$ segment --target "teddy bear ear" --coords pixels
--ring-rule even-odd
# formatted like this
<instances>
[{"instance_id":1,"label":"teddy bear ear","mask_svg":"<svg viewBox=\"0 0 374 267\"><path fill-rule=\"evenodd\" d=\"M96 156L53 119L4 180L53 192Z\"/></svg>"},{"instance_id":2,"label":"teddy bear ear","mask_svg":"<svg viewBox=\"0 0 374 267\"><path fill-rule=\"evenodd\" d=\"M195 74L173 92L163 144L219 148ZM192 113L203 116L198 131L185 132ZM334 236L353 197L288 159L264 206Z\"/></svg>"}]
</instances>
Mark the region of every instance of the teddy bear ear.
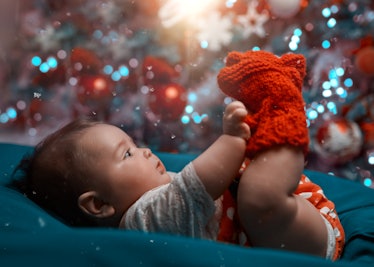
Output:
<instances>
[{"instance_id":1,"label":"teddy bear ear","mask_svg":"<svg viewBox=\"0 0 374 267\"><path fill-rule=\"evenodd\" d=\"M296 54L288 53L290 54L286 54L281 57L281 60L284 65L288 67L292 67L296 69L299 73L301 78L305 78L304 77L306 74L306 60L304 56L300 54Z\"/></svg>"},{"instance_id":2,"label":"teddy bear ear","mask_svg":"<svg viewBox=\"0 0 374 267\"><path fill-rule=\"evenodd\" d=\"M235 51L231 52L230 52L226 58L226 66L231 66L236 64L241 61L242 57L243 59L243 54L239 52Z\"/></svg>"}]
</instances>

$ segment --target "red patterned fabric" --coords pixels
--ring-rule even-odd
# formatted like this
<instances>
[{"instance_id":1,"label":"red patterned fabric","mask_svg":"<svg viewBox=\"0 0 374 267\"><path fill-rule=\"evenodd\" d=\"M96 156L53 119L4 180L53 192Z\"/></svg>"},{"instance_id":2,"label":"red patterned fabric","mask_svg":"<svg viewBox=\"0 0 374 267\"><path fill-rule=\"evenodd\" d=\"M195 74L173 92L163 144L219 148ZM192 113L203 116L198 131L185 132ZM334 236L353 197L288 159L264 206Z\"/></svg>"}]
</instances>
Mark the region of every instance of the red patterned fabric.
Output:
<instances>
[{"instance_id":1,"label":"red patterned fabric","mask_svg":"<svg viewBox=\"0 0 374 267\"><path fill-rule=\"evenodd\" d=\"M335 235L336 245L333 260L335 260L339 258L343 250L345 237L343 228L336 212L334 203L327 199L322 190L318 185L310 181L308 177L302 175L298 187L294 193L306 199L318 209L321 215L325 217L331 225L334 230ZM245 233L239 221L237 210L237 203L231 192L228 189L223 196L223 211L220 225L220 229L217 240L223 242L246 246L250 246L249 239Z\"/></svg>"}]
</instances>

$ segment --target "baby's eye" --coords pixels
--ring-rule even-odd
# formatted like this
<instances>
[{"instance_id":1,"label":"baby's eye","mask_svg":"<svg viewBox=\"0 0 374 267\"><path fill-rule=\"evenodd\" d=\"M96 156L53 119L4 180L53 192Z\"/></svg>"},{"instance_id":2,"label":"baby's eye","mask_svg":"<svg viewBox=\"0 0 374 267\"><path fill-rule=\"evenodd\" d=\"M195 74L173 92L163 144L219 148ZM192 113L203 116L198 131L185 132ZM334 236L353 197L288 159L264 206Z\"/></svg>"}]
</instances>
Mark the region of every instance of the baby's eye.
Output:
<instances>
[{"instance_id":1,"label":"baby's eye","mask_svg":"<svg viewBox=\"0 0 374 267\"><path fill-rule=\"evenodd\" d=\"M123 158L125 159L132 156L132 154L129 148L125 153Z\"/></svg>"}]
</instances>

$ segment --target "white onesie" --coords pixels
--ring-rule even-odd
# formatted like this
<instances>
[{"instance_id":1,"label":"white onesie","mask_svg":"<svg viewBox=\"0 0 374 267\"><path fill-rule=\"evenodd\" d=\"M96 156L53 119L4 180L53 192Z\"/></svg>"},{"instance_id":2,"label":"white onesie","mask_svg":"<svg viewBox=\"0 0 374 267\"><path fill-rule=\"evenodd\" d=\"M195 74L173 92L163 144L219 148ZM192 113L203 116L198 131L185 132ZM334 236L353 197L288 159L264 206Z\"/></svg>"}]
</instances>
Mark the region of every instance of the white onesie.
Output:
<instances>
[{"instance_id":1,"label":"white onesie","mask_svg":"<svg viewBox=\"0 0 374 267\"><path fill-rule=\"evenodd\" d=\"M192 163L189 163L180 173L169 173L172 179L170 183L155 188L141 196L128 210L122 218L119 227L131 230L138 230L148 232L160 232L172 234L188 236L197 238L216 239L219 228L219 223L221 216L221 199L214 201L208 193L196 173Z\"/></svg>"}]
</instances>

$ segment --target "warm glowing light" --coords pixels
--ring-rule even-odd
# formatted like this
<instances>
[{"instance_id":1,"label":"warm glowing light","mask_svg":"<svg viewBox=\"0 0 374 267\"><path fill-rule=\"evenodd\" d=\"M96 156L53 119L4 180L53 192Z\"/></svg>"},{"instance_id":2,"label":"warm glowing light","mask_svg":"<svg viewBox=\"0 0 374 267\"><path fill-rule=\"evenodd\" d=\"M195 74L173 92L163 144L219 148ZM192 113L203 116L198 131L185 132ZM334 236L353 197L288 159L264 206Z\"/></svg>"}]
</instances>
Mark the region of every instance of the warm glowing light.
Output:
<instances>
[{"instance_id":1,"label":"warm glowing light","mask_svg":"<svg viewBox=\"0 0 374 267\"><path fill-rule=\"evenodd\" d=\"M165 92L166 97L169 99L174 99L178 97L179 96L179 92L177 88L170 86L172 87L168 87Z\"/></svg>"},{"instance_id":2,"label":"warm glowing light","mask_svg":"<svg viewBox=\"0 0 374 267\"><path fill-rule=\"evenodd\" d=\"M175 0L177 2L182 6L186 13L191 14L191 15L205 11L212 7L213 3L215 0Z\"/></svg>"},{"instance_id":3,"label":"warm glowing light","mask_svg":"<svg viewBox=\"0 0 374 267\"><path fill-rule=\"evenodd\" d=\"M94 87L95 91L102 91L106 89L107 85L106 81L102 78L99 78L95 79L94 83Z\"/></svg>"},{"instance_id":4,"label":"warm glowing light","mask_svg":"<svg viewBox=\"0 0 374 267\"><path fill-rule=\"evenodd\" d=\"M161 18L162 22L165 27L170 27L179 22L188 19L192 19L199 15L205 11L210 11L217 1L213 0L169 0L160 8L159 13L159 17Z\"/></svg>"}]
</instances>

